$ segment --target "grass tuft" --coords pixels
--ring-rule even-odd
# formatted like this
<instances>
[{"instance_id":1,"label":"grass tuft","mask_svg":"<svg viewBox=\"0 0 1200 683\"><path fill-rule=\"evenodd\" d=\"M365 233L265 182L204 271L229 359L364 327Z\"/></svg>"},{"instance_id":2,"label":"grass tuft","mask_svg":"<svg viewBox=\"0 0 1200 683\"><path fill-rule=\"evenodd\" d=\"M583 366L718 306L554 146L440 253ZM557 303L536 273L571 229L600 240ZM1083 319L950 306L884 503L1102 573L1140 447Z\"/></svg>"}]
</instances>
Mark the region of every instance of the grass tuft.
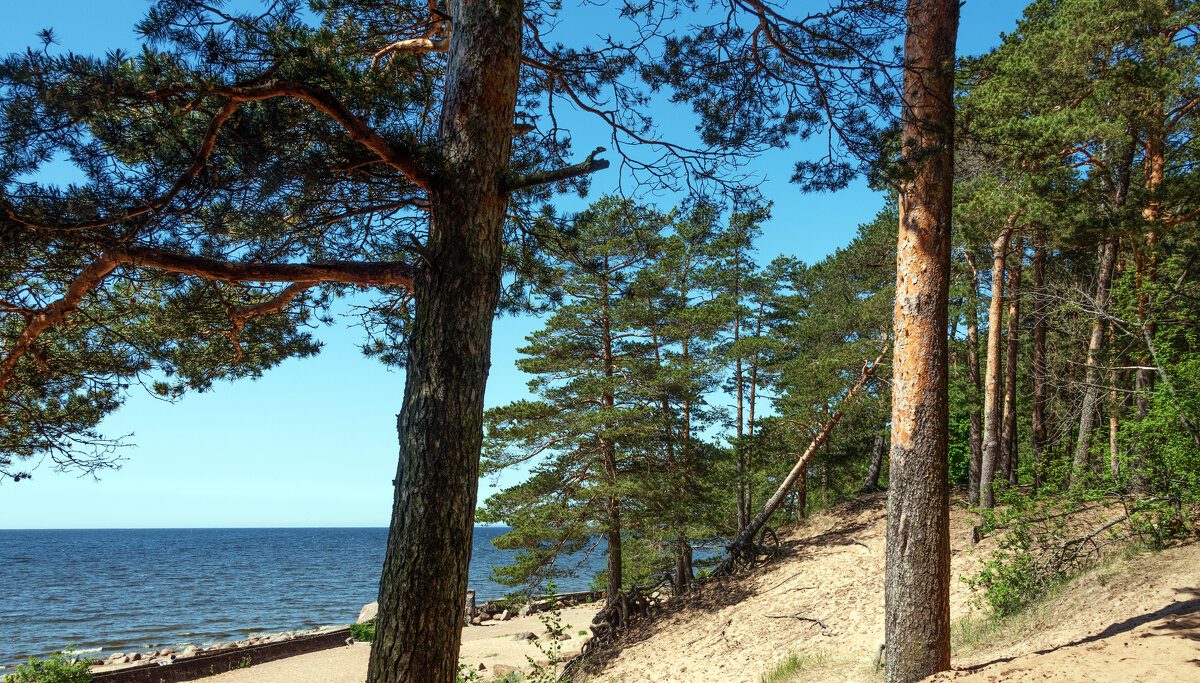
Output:
<instances>
[{"instance_id":1,"label":"grass tuft","mask_svg":"<svg viewBox=\"0 0 1200 683\"><path fill-rule=\"evenodd\" d=\"M771 670L763 674L758 683L786 683L793 680L796 676L808 670L824 665L828 659L828 654L823 652L799 654L795 652L791 652Z\"/></svg>"}]
</instances>

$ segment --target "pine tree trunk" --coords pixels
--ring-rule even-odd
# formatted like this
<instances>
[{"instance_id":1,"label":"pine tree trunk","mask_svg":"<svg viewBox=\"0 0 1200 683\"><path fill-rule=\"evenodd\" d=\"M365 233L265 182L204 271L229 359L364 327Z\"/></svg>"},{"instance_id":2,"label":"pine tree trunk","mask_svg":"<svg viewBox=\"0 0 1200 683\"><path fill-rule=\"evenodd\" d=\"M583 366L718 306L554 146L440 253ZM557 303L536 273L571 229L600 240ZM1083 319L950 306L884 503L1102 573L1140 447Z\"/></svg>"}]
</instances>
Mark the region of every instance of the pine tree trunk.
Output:
<instances>
[{"instance_id":1,"label":"pine tree trunk","mask_svg":"<svg viewBox=\"0 0 1200 683\"><path fill-rule=\"evenodd\" d=\"M1117 249L1115 238L1106 238L1100 245L1098 251L1098 268L1096 292L1094 300L1097 310L1088 347L1081 413L1069 485L1073 489L1081 485L1085 472L1088 467L1092 433L1097 425L1100 394L1100 356L1103 347L1104 331L1104 315L1108 307Z\"/></svg>"},{"instance_id":2,"label":"pine tree trunk","mask_svg":"<svg viewBox=\"0 0 1200 683\"><path fill-rule=\"evenodd\" d=\"M745 457L743 399L743 373L742 360L739 356L736 361L735 373L736 395L736 417L737 421L736 434L737 468L737 528L739 533L744 528L748 520L748 510L746 496L746 468ZM738 329L741 323L735 318L735 325L734 344L738 341Z\"/></svg>"},{"instance_id":3,"label":"pine tree trunk","mask_svg":"<svg viewBox=\"0 0 1200 683\"><path fill-rule=\"evenodd\" d=\"M1120 418L1124 408L1120 388L1123 377L1128 374L1115 370L1110 370L1109 377L1110 387L1108 401L1109 431L1109 465L1110 473L1115 480L1121 474L1121 462L1119 448L1119 436ZM1115 335L1114 325L1110 324L1110 337Z\"/></svg>"},{"instance_id":4,"label":"pine tree trunk","mask_svg":"<svg viewBox=\"0 0 1200 683\"><path fill-rule=\"evenodd\" d=\"M1033 403L1031 420L1033 447L1034 491L1040 490L1042 483L1042 467L1044 451L1047 444L1045 417L1047 399L1046 320L1045 275L1045 229L1038 229L1033 262L1034 282L1034 306L1033 389Z\"/></svg>"},{"instance_id":5,"label":"pine tree trunk","mask_svg":"<svg viewBox=\"0 0 1200 683\"><path fill-rule=\"evenodd\" d=\"M876 492L880 490L879 481L884 451L885 439L882 434L876 434L873 445L872 452L872 456L867 474L861 489L862 492Z\"/></svg>"},{"instance_id":6,"label":"pine tree trunk","mask_svg":"<svg viewBox=\"0 0 1200 683\"><path fill-rule=\"evenodd\" d=\"M803 474L797 479L796 486L796 513L797 523L806 518L807 496L807 476Z\"/></svg>"},{"instance_id":7,"label":"pine tree trunk","mask_svg":"<svg viewBox=\"0 0 1200 683\"><path fill-rule=\"evenodd\" d=\"M1147 287L1153 285L1157 279L1157 255L1155 251L1158 240L1155 225L1162 219L1162 205L1156 194L1165 176L1165 130L1160 127L1147 134L1145 162L1145 187L1150 198L1142 212L1142 216L1149 228L1145 234L1145 256L1137 261L1138 308L1139 320L1144 321L1144 337L1152 339L1156 332L1156 324L1149 312ZM1140 356L1140 367L1135 374L1135 419L1140 422L1148 415L1150 395L1156 380L1155 371L1151 368L1156 364L1147 349ZM1130 491L1137 494L1144 494L1147 490L1144 449L1141 443L1135 441L1130 447ZM1160 105L1154 113L1160 121L1163 111Z\"/></svg>"},{"instance_id":8,"label":"pine tree trunk","mask_svg":"<svg viewBox=\"0 0 1200 683\"><path fill-rule=\"evenodd\" d=\"M999 466L1002 413L1001 353L1002 308L1004 296L1005 276L1005 256L1016 219L1016 213L1009 217L1006 225L993 244L992 291L989 308L986 371L984 386L984 424L980 481L980 505L984 508L994 508L993 481Z\"/></svg>"},{"instance_id":9,"label":"pine tree trunk","mask_svg":"<svg viewBox=\"0 0 1200 683\"><path fill-rule=\"evenodd\" d=\"M968 298L967 353L968 377L973 393L969 402L969 469L968 500L971 505L978 505L980 501L980 475L982 467L982 407L978 403L982 395L982 386L979 363L978 304L978 271L972 254L968 251L965 256L971 273L971 294Z\"/></svg>"},{"instance_id":10,"label":"pine tree trunk","mask_svg":"<svg viewBox=\"0 0 1200 683\"><path fill-rule=\"evenodd\" d=\"M915 174L901 185L894 332L891 453L889 484L885 591L886 681L892 683L914 682L950 667L950 564L948 458L948 349L947 336L952 210L955 46L959 12L958 0L909 0L906 10L905 64L902 103L902 133L905 157Z\"/></svg>"},{"instance_id":11,"label":"pine tree trunk","mask_svg":"<svg viewBox=\"0 0 1200 683\"><path fill-rule=\"evenodd\" d=\"M1016 391L1019 341L1020 288L1022 265L1022 241L1019 234L1014 237L1016 258L1016 265L1009 269L1007 301L1008 300L1003 430L1001 445L1001 458L1010 485L1018 484L1018 462L1016 404Z\"/></svg>"},{"instance_id":12,"label":"pine tree trunk","mask_svg":"<svg viewBox=\"0 0 1200 683\"><path fill-rule=\"evenodd\" d=\"M747 428L747 435L752 446L753 442L756 414L757 386L760 357L760 351L756 350L751 364L750 375L750 385L749 410ZM747 477L745 491L745 507L747 524L749 520L749 513L753 505L753 487L750 477L752 461L751 456L753 451L747 448L745 455ZM755 340L762 340L762 322L764 314L765 303L760 302L755 325Z\"/></svg>"},{"instance_id":13,"label":"pine tree trunk","mask_svg":"<svg viewBox=\"0 0 1200 683\"><path fill-rule=\"evenodd\" d=\"M499 300L502 266L502 231L508 198L501 185L508 171L522 35L523 2L462 2L451 0L448 8L456 23L448 55L448 72L439 127L440 150L449 173L439 176L430 195L430 230L425 250L429 261L414 282L415 316L410 339L404 398L398 419L399 457L392 517L379 590L379 613L367 676L368 683L453 682L456 675L472 539L482 435L484 391L490 362L492 324Z\"/></svg>"},{"instance_id":14,"label":"pine tree trunk","mask_svg":"<svg viewBox=\"0 0 1200 683\"><path fill-rule=\"evenodd\" d=\"M609 435L613 429L612 423L604 423L601 445L605 483L609 490L606 503L607 523L606 539L607 569L606 606L613 604L623 585L623 569L620 501L616 493L618 478L615 442ZM611 387L611 381L615 374L615 367L613 347L613 334L609 307L610 293L608 280L604 279L601 284L602 309L600 333L602 337L604 373L607 382L606 387ZM602 393L601 401L606 412L611 414L615 405L615 398L612 388L605 388ZM604 273L609 273L609 264L606 256Z\"/></svg>"}]
</instances>

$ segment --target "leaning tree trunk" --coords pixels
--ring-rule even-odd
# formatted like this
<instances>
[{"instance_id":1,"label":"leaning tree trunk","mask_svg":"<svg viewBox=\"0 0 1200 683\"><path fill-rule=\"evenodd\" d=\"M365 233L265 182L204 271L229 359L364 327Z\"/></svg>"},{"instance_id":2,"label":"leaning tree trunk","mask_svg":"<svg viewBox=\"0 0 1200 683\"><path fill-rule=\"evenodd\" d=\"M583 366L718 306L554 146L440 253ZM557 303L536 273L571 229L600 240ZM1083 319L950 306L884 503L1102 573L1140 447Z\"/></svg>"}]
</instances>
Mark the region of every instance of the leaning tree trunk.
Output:
<instances>
[{"instance_id":1,"label":"leaning tree trunk","mask_svg":"<svg viewBox=\"0 0 1200 683\"><path fill-rule=\"evenodd\" d=\"M1033 260L1034 290L1034 317L1033 376L1033 401L1031 421L1033 446L1034 491L1040 490L1042 483L1042 464L1047 443L1046 425L1047 379L1046 336L1047 325L1046 316L1045 275L1045 228L1037 230L1037 240Z\"/></svg>"},{"instance_id":2,"label":"leaning tree trunk","mask_svg":"<svg viewBox=\"0 0 1200 683\"><path fill-rule=\"evenodd\" d=\"M1098 270L1096 292L1094 303L1097 309L1088 348L1080 421L1070 477L1070 488L1075 489L1081 485L1088 464L1092 433L1098 422L1100 395L1100 370L1099 365L1104 337L1104 317L1108 307L1117 249L1116 238L1106 238L1100 245L1098 251Z\"/></svg>"},{"instance_id":3,"label":"leaning tree trunk","mask_svg":"<svg viewBox=\"0 0 1200 683\"><path fill-rule=\"evenodd\" d=\"M1003 432L1001 440L1001 459L1004 464L1004 470L1011 485L1018 484L1018 455L1016 425L1016 398L1017 366L1019 346L1020 288L1022 265L1022 241L1018 234L1015 238L1016 265L1009 270L1007 301L1008 299L1005 380L1003 419Z\"/></svg>"},{"instance_id":4,"label":"leaning tree trunk","mask_svg":"<svg viewBox=\"0 0 1200 683\"><path fill-rule=\"evenodd\" d=\"M993 480L998 466L1000 438L1000 427L1002 419L1001 402L1000 359L1005 256L1016 218L1015 213L1009 217L1005 227L993 245L992 290L988 319L988 334L986 368L986 376L984 384L984 418L983 451L980 476L980 505L984 508L994 508Z\"/></svg>"},{"instance_id":5,"label":"leaning tree trunk","mask_svg":"<svg viewBox=\"0 0 1200 683\"><path fill-rule=\"evenodd\" d=\"M948 311L952 209L955 46L959 12L959 0L909 0L906 10L905 64L901 114L904 157L914 175L900 187L894 331L891 452L888 502L885 595L886 681L896 683L919 680L950 667L950 570L948 452Z\"/></svg>"},{"instance_id":6,"label":"leaning tree trunk","mask_svg":"<svg viewBox=\"0 0 1200 683\"><path fill-rule=\"evenodd\" d=\"M729 546L730 554L717 568L717 574L728 573L739 554L745 551L754 552L754 539L770 517L785 499L791 488L801 481L806 481L805 475L809 464L816 453L826 442L830 434L842 417L844 408L866 385L874 374L882 361L884 355L880 355L874 362L864 367L857 382L848 392L821 430L813 439L763 508L736 537ZM802 493L807 496L806 486Z\"/></svg>"},{"instance_id":7,"label":"leaning tree trunk","mask_svg":"<svg viewBox=\"0 0 1200 683\"><path fill-rule=\"evenodd\" d=\"M967 300L968 315L967 330L967 355L968 377L973 393L969 402L969 457L968 502L972 505L978 505L980 501L980 476L982 468L982 420L981 407L978 403L982 393L982 387L979 362L978 307L978 286L979 276L973 255L967 250L966 258L971 274L971 293Z\"/></svg>"},{"instance_id":8,"label":"leaning tree trunk","mask_svg":"<svg viewBox=\"0 0 1200 683\"><path fill-rule=\"evenodd\" d=\"M403 405L397 421L400 449L391 523L379 591L379 612L367 676L369 683L450 683L456 679L482 440L484 390L490 362L492 324L499 300L502 266L501 239L508 195L502 185L508 171L521 50L523 2L450 2L448 9L454 21L438 135L445 171L437 176L430 194L430 229L424 251L427 262L414 281L415 317L411 334Z\"/></svg>"}]
</instances>

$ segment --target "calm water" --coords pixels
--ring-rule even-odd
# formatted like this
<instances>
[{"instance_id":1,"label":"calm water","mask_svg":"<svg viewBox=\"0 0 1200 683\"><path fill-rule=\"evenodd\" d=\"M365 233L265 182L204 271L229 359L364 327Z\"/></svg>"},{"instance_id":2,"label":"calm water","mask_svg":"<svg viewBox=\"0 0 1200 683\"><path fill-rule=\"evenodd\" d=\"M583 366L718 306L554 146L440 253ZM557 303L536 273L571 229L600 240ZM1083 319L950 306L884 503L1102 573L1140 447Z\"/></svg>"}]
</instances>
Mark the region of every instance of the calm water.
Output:
<instances>
[{"instance_id":1,"label":"calm water","mask_svg":"<svg viewBox=\"0 0 1200 683\"><path fill-rule=\"evenodd\" d=\"M363 604L375 601L387 534L384 528L331 529L216 529L0 531L0 670L31 655L40 656L73 643L77 651L99 653L237 640L249 635L353 622ZM476 527L469 582L480 600L502 596L508 589L489 580L490 566L507 564L511 553L494 548L490 540L508 530L500 527ZM559 580L559 592L588 589L591 574L603 560L598 554L587 561L591 571L578 579Z\"/></svg>"}]
</instances>

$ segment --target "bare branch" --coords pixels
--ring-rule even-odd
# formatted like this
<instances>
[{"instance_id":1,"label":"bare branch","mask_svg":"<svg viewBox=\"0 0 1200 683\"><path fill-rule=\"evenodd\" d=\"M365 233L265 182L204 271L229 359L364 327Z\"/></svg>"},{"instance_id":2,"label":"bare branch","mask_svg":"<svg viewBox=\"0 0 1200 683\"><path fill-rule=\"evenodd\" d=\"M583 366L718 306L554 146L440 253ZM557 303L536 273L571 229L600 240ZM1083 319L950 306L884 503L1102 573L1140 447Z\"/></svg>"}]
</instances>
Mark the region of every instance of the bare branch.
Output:
<instances>
[{"instance_id":1,"label":"bare branch","mask_svg":"<svg viewBox=\"0 0 1200 683\"><path fill-rule=\"evenodd\" d=\"M607 160L595 158L597 154L605 151L605 147L598 147L582 162L557 169L533 173L510 180L505 186L505 190L509 192L517 191L531 187L548 184L586 175L608 168L610 164Z\"/></svg>"}]
</instances>

